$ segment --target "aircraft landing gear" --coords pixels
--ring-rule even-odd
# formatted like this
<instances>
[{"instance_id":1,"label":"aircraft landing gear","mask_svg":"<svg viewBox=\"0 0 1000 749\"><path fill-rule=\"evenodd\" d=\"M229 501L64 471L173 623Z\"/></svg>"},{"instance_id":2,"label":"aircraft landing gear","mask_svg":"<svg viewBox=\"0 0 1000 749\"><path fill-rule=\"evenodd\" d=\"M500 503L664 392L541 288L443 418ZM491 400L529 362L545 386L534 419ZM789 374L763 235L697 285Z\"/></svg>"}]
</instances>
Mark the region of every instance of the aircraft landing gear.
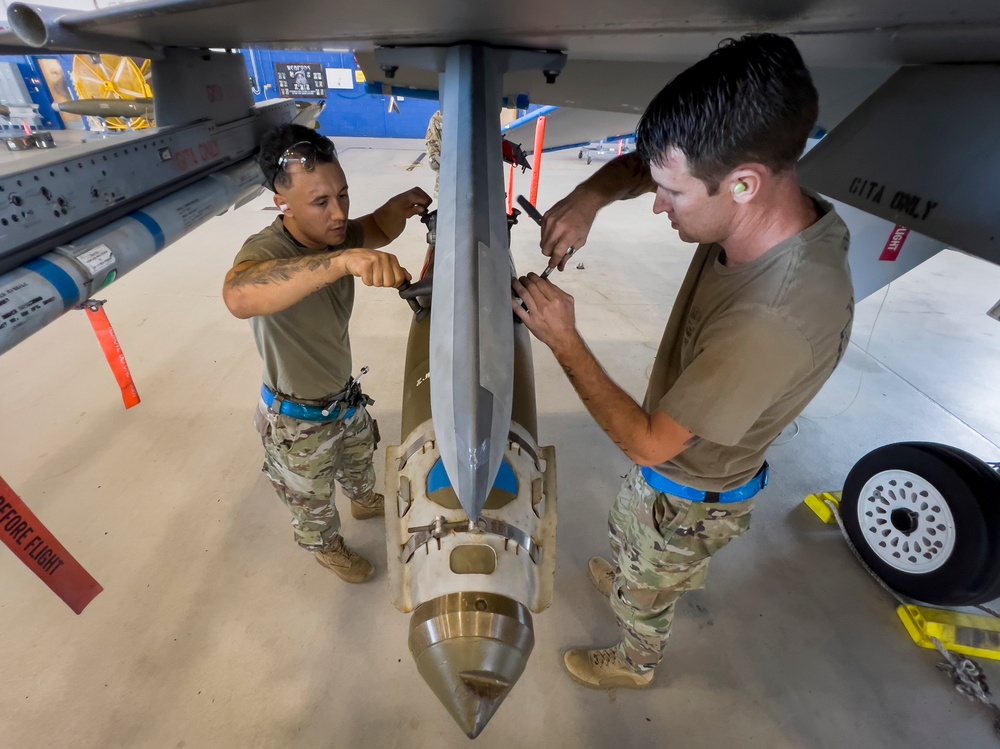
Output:
<instances>
[{"instance_id":1,"label":"aircraft landing gear","mask_svg":"<svg viewBox=\"0 0 1000 749\"><path fill-rule=\"evenodd\" d=\"M895 443L876 449L859 460L846 478L840 509L846 531L862 558L882 580L903 596L935 605L962 606L978 604L1000 597L1000 474L990 465L962 450L939 443Z\"/></svg>"}]
</instances>

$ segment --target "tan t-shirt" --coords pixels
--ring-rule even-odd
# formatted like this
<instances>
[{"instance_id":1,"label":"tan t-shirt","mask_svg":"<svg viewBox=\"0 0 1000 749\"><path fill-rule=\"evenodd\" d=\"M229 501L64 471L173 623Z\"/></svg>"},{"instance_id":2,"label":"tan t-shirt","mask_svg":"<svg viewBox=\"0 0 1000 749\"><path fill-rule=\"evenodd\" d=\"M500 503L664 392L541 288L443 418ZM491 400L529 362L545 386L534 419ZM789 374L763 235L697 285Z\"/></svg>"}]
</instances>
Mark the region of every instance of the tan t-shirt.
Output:
<instances>
[{"instance_id":1,"label":"tan t-shirt","mask_svg":"<svg viewBox=\"0 0 1000 749\"><path fill-rule=\"evenodd\" d=\"M696 251L672 311L657 354L644 403L646 411L662 410L695 435L696 441L676 457L654 468L675 482L704 491L725 491L745 484L761 468L767 448L818 392L842 357L850 336L853 313L853 286L848 264L849 230L828 203L811 194L823 215L815 224L778 245L753 262L733 267L723 265L723 251L720 245L700 245Z\"/></svg>"},{"instance_id":2,"label":"tan t-shirt","mask_svg":"<svg viewBox=\"0 0 1000 749\"><path fill-rule=\"evenodd\" d=\"M354 277L347 276L334 283L326 286L283 311L249 319L264 365L263 381L271 389L300 400L324 400L343 389L352 373L352 362L348 326L355 298ZM283 217L279 216L272 224L259 233L248 238L234 260L234 266L244 262L303 257L315 253L298 244L284 227ZM364 246L364 228L356 221L349 219L344 243L328 250L343 250Z\"/></svg>"}]
</instances>

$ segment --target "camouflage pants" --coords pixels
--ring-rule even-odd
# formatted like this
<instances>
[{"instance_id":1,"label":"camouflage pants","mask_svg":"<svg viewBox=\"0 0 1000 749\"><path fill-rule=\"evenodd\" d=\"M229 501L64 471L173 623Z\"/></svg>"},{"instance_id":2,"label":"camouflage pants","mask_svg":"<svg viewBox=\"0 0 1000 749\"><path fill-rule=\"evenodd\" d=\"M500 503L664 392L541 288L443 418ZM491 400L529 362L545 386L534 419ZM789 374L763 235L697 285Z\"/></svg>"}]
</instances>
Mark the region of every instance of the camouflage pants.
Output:
<instances>
[{"instance_id":1,"label":"camouflage pants","mask_svg":"<svg viewBox=\"0 0 1000 749\"><path fill-rule=\"evenodd\" d=\"M610 541L617 570L609 600L618 620L621 637L618 653L620 659L640 673L648 672L660 662L671 629L676 602L686 591L704 588L711 556L749 529L753 500L724 504L687 501L659 492L648 485L636 466L626 476L609 518Z\"/></svg>"},{"instance_id":2,"label":"camouflage pants","mask_svg":"<svg viewBox=\"0 0 1000 749\"><path fill-rule=\"evenodd\" d=\"M367 500L373 493L375 482L373 459L375 442L372 419L364 407L359 407L351 417L323 423L297 420L286 415L272 413L260 402L254 421L262 438L265 454L262 471L268 476L278 495L291 512L296 543L309 551L320 551L330 547L340 530L340 519L334 501L336 481L352 501Z\"/></svg>"}]
</instances>

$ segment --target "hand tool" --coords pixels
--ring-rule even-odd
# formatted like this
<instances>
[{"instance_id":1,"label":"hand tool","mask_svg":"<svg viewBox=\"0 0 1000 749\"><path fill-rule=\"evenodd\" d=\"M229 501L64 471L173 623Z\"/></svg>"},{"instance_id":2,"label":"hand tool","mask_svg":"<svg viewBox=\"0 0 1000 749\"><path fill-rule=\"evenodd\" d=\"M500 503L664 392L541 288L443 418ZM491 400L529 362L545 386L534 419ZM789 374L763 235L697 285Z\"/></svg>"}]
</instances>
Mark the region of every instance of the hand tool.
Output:
<instances>
[{"instance_id":1,"label":"hand tool","mask_svg":"<svg viewBox=\"0 0 1000 749\"><path fill-rule=\"evenodd\" d=\"M543 216L523 195L518 195L517 201L527 215L535 221L541 227ZM543 279L547 279L556 266L547 266L539 276ZM572 257L576 251L575 247L570 246L568 251L564 258L564 261Z\"/></svg>"}]
</instances>

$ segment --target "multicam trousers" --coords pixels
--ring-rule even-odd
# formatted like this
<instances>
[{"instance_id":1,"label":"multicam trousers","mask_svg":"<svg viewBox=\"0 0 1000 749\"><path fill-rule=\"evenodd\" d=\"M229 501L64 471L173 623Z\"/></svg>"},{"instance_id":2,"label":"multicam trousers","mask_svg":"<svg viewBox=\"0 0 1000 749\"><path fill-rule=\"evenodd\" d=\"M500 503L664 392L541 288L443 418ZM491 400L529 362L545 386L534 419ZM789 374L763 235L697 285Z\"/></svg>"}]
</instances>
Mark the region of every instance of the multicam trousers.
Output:
<instances>
[{"instance_id":1,"label":"multicam trousers","mask_svg":"<svg viewBox=\"0 0 1000 749\"><path fill-rule=\"evenodd\" d=\"M297 544L310 551L322 551L331 545L340 531L340 518L334 502L335 480L352 501L363 501L372 495L375 483L373 460L375 438L372 419L364 407L358 407L350 417L322 423L297 420L289 416L270 412L261 402L254 419L262 438L265 454L262 471L268 476L278 495L292 513L292 524Z\"/></svg>"},{"instance_id":2,"label":"multicam trousers","mask_svg":"<svg viewBox=\"0 0 1000 749\"><path fill-rule=\"evenodd\" d=\"M430 167L436 174L435 180L434 195L436 201L439 195L440 175L439 171L440 167L442 136L442 114L439 109L434 114L428 124L425 137L425 147Z\"/></svg>"},{"instance_id":3,"label":"multicam trousers","mask_svg":"<svg viewBox=\"0 0 1000 749\"><path fill-rule=\"evenodd\" d=\"M736 503L704 503L680 499L657 491L647 484L638 467L633 467L626 477L609 517L610 542L618 570L613 583L610 603L618 619L621 639L618 649L618 658L640 673L646 673L659 663L670 632L676 602L686 591L704 588L711 556L749 529L753 500Z\"/></svg>"}]
</instances>

